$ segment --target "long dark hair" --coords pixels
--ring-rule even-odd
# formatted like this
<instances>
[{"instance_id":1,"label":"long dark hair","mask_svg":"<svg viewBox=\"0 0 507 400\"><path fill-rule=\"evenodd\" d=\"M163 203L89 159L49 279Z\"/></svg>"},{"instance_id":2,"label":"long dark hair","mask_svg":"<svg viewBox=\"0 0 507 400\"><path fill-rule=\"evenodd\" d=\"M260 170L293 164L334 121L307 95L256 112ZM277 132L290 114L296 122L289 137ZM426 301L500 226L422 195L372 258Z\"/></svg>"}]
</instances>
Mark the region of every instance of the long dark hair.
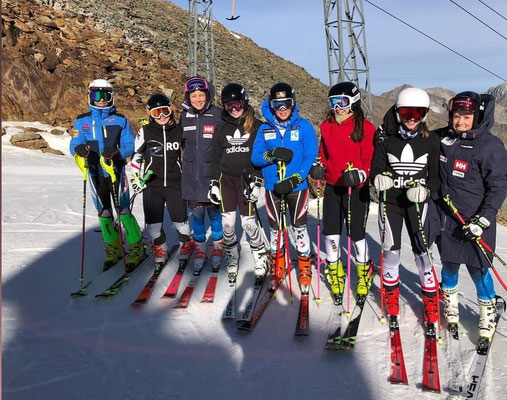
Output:
<instances>
[{"instance_id":1,"label":"long dark hair","mask_svg":"<svg viewBox=\"0 0 507 400\"><path fill-rule=\"evenodd\" d=\"M351 111L353 112L354 124L354 129L350 137L353 142L357 143L361 142L364 137L364 131L363 129L365 117L361 106L361 102L360 100L351 105ZM326 119L330 122L336 123L334 110L332 108L328 113Z\"/></svg>"}]
</instances>

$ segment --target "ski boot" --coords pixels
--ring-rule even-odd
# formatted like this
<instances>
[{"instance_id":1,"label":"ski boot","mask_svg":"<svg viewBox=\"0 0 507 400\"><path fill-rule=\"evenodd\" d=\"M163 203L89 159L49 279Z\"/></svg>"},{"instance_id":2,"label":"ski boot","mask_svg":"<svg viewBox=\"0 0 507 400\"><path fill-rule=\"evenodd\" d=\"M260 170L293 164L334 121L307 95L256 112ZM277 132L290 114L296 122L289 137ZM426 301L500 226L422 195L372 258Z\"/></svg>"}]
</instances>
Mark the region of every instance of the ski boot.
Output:
<instances>
[{"instance_id":1,"label":"ski boot","mask_svg":"<svg viewBox=\"0 0 507 400\"><path fill-rule=\"evenodd\" d=\"M262 244L258 247L251 246L251 251L253 256L254 262L255 286L261 285L264 280L266 274L268 269L268 263L267 250L264 244Z\"/></svg>"},{"instance_id":2,"label":"ski boot","mask_svg":"<svg viewBox=\"0 0 507 400\"><path fill-rule=\"evenodd\" d=\"M424 313L424 319L427 325L430 324L435 324L438 320L438 296L434 292L431 297L423 293Z\"/></svg>"},{"instance_id":3,"label":"ski boot","mask_svg":"<svg viewBox=\"0 0 507 400\"><path fill-rule=\"evenodd\" d=\"M443 301L443 314L449 327L453 326L458 324L459 320L458 294L458 288L449 289L445 289L441 288L441 298Z\"/></svg>"},{"instance_id":4,"label":"ski boot","mask_svg":"<svg viewBox=\"0 0 507 400\"><path fill-rule=\"evenodd\" d=\"M272 252L270 255L271 261L271 268L270 273L272 278L270 279L275 280L283 280L285 276L285 268L286 270L285 261L285 252L281 250L280 250L278 262L277 264L277 256L276 252Z\"/></svg>"},{"instance_id":5,"label":"ski boot","mask_svg":"<svg viewBox=\"0 0 507 400\"><path fill-rule=\"evenodd\" d=\"M141 239L138 243L130 244L130 246L127 258L127 265L126 265L128 273L133 272L144 259L145 257L144 243Z\"/></svg>"},{"instance_id":6,"label":"ski boot","mask_svg":"<svg viewBox=\"0 0 507 400\"><path fill-rule=\"evenodd\" d=\"M302 255L298 254L297 257L298 261L299 273L299 281L301 286L301 290L302 294L308 294L310 289L311 281L312 277L311 266L311 254L306 255Z\"/></svg>"},{"instance_id":7,"label":"ski boot","mask_svg":"<svg viewBox=\"0 0 507 400\"><path fill-rule=\"evenodd\" d=\"M105 254L105 260L103 266L103 271L106 271L116 264L117 261L122 258L121 245L119 236L113 243L106 243L104 248Z\"/></svg>"},{"instance_id":8,"label":"ski boot","mask_svg":"<svg viewBox=\"0 0 507 400\"><path fill-rule=\"evenodd\" d=\"M356 293L357 291L358 302L364 302L368 293L370 289L373 277L374 265L373 261L370 260L366 263L357 263L357 271L358 279Z\"/></svg>"},{"instance_id":9,"label":"ski boot","mask_svg":"<svg viewBox=\"0 0 507 400\"><path fill-rule=\"evenodd\" d=\"M384 285L384 303L386 307L387 314L391 317L395 317L395 320L399 314L399 288L397 287L393 289L387 289ZM392 318L389 319L392 320Z\"/></svg>"},{"instance_id":10,"label":"ski boot","mask_svg":"<svg viewBox=\"0 0 507 400\"><path fill-rule=\"evenodd\" d=\"M195 276L200 275L201 272L204 266L205 259L206 255L205 256L206 248L206 242L197 242L196 240L195 245L194 264L194 268L193 275Z\"/></svg>"},{"instance_id":11,"label":"ski boot","mask_svg":"<svg viewBox=\"0 0 507 400\"><path fill-rule=\"evenodd\" d=\"M343 269L343 265L341 259L338 259L338 261L334 263L327 261L326 264L325 274L329 284L330 284L334 302L335 305L340 305L343 301L343 295L346 276Z\"/></svg>"},{"instance_id":12,"label":"ski boot","mask_svg":"<svg viewBox=\"0 0 507 400\"><path fill-rule=\"evenodd\" d=\"M230 286L233 286L236 282L238 271L239 251L237 242L230 245L224 244L223 249L226 268L227 268L228 278Z\"/></svg>"},{"instance_id":13,"label":"ski boot","mask_svg":"<svg viewBox=\"0 0 507 400\"><path fill-rule=\"evenodd\" d=\"M221 239L217 241L213 241L213 246L214 248L212 254L212 265L213 267L218 266L221 264L224 257L224 254L222 249L224 244L222 239Z\"/></svg>"},{"instance_id":14,"label":"ski boot","mask_svg":"<svg viewBox=\"0 0 507 400\"><path fill-rule=\"evenodd\" d=\"M162 244L156 244L152 243L151 248L154 254L155 270L156 271L160 270L165 264L167 262L168 258L168 252L167 243L165 242Z\"/></svg>"},{"instance_id":15,"label":"ski boot","mask_svg":"<svg viewBox=\"0 0 507 400\"><path fill-rule=\"evenodd\" d=\"M480 340L483 338L489 342L491 342L496 326L495 318L496 314L495 300L486 300L478 299L479 307L479 334Z\"/></svg>"},{"instance_id":16,"label":"ski boot","mask_svg":"<svg viewBox=\"0 0 507 400\"><path fill-rule=\"evenodd\" d=\"M179 265L181 266L182 264L186 266L186 265L190 259L194 250L194 246L195 244L192 238L191 237L184 242L180 242L179 257Z\"/></svg>"}]
</instances>

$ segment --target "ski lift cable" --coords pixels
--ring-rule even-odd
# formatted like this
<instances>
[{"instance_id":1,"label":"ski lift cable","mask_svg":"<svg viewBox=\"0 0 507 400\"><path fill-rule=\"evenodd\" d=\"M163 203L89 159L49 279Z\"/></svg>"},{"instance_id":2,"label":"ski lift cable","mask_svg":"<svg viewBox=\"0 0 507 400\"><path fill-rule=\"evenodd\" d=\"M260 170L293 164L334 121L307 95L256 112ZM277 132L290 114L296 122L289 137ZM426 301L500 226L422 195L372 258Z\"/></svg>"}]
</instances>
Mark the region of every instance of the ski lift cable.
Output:
<instances>
[{"instance_id":1,"label":"ski lift cable","mask_svg":"<svg viewBox=\"0 0 507 400\"><path fill-rule=\"evenodd\" d=\"M507 21L507 18L503 15L497 11L487 4L482 1L483 0L477 0L481 3L495 13L501 17L505 20Z\"/></svg>"}]
</instances>

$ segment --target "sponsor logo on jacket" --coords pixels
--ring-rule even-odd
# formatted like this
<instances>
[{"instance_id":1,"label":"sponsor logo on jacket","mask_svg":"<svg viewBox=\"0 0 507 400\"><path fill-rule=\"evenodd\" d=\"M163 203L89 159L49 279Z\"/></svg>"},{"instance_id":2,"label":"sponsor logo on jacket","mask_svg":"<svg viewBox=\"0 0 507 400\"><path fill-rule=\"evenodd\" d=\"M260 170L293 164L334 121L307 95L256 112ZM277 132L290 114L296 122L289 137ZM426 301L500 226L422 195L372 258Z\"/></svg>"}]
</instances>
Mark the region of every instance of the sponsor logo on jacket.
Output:
<instances>
[{"instance_id":1,"label":"sponsor logo on jacket","mask_svg":"<svg viewBox=\"0 0 507 400\"><path fill-rule=\"evenodd\" d=\"M81 129L84 131L90 131L91 127L90 126L86 121L82 126Z\"/></svg>"},{"instance_id":2,"label":"sponsor logo on jacket","mask_svg":"<svg viewBox=\"0 0 507 400\"><path fill-rule=\"evenodd\" d=\"M250 149L247 145L247 147L239 146L239 145L237 146L233 146L225 150L227 154L236 153L245 153L250 151Z\"/></svg>"}]
</instances>

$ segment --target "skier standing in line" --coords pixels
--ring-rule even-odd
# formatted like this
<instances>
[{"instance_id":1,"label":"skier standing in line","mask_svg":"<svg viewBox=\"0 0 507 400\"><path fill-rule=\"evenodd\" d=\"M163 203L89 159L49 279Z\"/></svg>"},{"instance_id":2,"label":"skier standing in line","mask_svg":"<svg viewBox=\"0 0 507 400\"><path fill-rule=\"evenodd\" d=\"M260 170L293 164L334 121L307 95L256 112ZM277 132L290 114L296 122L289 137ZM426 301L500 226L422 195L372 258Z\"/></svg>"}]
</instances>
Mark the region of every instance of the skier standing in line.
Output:
<instances>
[{"instance_id":1,"label":"skier standing in line","mask_svg":"<svg viewBox=\"0 0 507 400\"><path fill-rule=\"evenodd\" d=\"M244 87L236 83L231 83L224 87L221 94L221 99L224 109L222 113L223 124L218 128L213 140L213 147L211 161L211 178L208 196L211 202L219 206L222 213L222 221L224 246L223 250L230 283L234 283L237 277L239 253L238 248L238 239L235 232L236 209L239 208L241 223L250 240L250 245L255 264L254 269L257 282L263 279L267 271L267 252L260 229L256 222L252 203L257 202L262 184L261 174L259 170L255 171L250 159L253 145L261 121L254 117L254 112L248 101L248 95ZM248 183L248 188L244 183L246 179Z\"/></svg>"},{"instance_id":2,"label":"skier standing in line","mask_svg":"<svg viewBox=\"0 0 507 400\"><path fill-rule=\"evenodd\" d=\"M207 211L210 222L214 249L213 253L213 265L219 264L222 257L222 223L220 209L210 202L207 196L211 177L211 164L212 142L218 126L222 123L221 116L221 109L212 104L215 94L215 88L205 79L195 76L186 81L184 88L186 98L182 104L184 110L180 117L180 123L183 129L183 140L182 144L184 151L183 155L182 176L181 184L182 188L182 198L187 201L192 213L192 227L195 245L194 270L200 272L203 266L206 248L206 236L205 215Z\"/></svg>"},{"instance_id":3,"label":"skier standing in line","mask_svg":"<svg viewBox=\"0 0 507 400\"><path fill-rule=\"evenodd\" d=\"M481 95L469 91L458 94L449 101L449 125L437 131L441 139L440 173L442 198L438 199L437 206L439 217L440 234L436 241L442 262L442 290L444 297L444 316L449 324L459 323L458 300L458 276L460 264L465 264L476 287L479 306L479 336L491 340L495 327L495 293L492 276L488 268L489 263L475 242L481 237L494 251L496 238L496 216L507 195L507 152L503 143L489 132L494 122L494 97L488 94ZM443 199L446 194L450 196L452 202L466 222L464 226L457 220Z\"/></svg>"},{"instance_id":4,"label":"skier standing in line","mask_svg":"<svg viewBox=\"0 0 507 400\"><path fill-rule=\"evenodd\" d=\"M360 92L357 86L351 82L341 82L331 87L328 94L330 110L325 121L320 125L321 135L319 154L322 164L315 163L310 172L310 176L315 179L325 178L326 184L323 203L323 218L327 264L326 274L335 300L340 303L344 292L345 275L340 254L340 237L345 222L354 247L358 278L357 291L358 296L366 296L371 284L369 252L365 238L366 225L370 203L368 179L374 147L373 142L375 128L371 122L365 119L361 105ZM350 227L348 226L347 215L350 206ZM349 200L348 188L352 188Z\"/></svg>"},{"instance_id":5,"label":"skier standing in line","mask_svg":"<svg viewBox=\"0 0 507 400\"><path fill-rule=\"evenodd\" d=\"M149 99L146 107L149 123L141 127L135 139L135 154L131 164L133 171L131 181L134 192L143 194L143 208L148 232L151 238L151 247L154 253L155 268L160 268L167 262L168 250L165 233L163 229L164 205L166 206L172 221L177 230L180 243L180 259L188 259L192 252L192 244L188 220L186 203L181 197L181 152L182 130L181 125L177 124L174 117L174 108L169 98L163 94L154 94ZM148 170L154 172L144 184L142 180Z\"/></svg>"},{"instance_id":6,"label":"skier standing in line","mask_svg":"<svg viewBox=\"0 0 507 400\"><path fill-rule=\"evenodd\" d=\"M438 320L436 285L426 248L419 230L419 218L425 232L425 237L428 237L428 223L426 219L428 205L427 200L430 195L436 196L439 188L438 165L439 143L436 135L428 131L425 122L430 104L429 96L424 90L416 88L408 88L401 91L397 97L396 104L389 109L376 133L376 138L379 142L375 149L371 169L371 180L379 194L379 226L383 237L384 259L382 282L387 313L391 316L399 316L399 272L402 225L404 220L407 229L419 274L424 304L425 322L434 323ZM382 226L382 214L385 205L385 226ZM415 202L420 204L420 215L418 215ZM383 194L384 190L386 198L384 205Z\"/></svg>"},{"instance_id":7,"label":"skier standing in line","mask_svg":"<svg viewBox=\"0 0 507 400\"><path fill-rule=\"evenodd\" d=\"M310 169L317 156L318 146L318 139L312 126L306 119L300 118L296 101L295 91L288 83L278 83L271 88L269 98L264 100L262 107L262 113L266 120L259 128L252 152L252 163L261 168L265 182L266 194L266 206L270 228L270 241L272 265L276 259L278 222L280 218L280 204L281 196L285 196L291 218L291 224L296 243L300 283L303 291L309 290L311 283L311 253L310 242L307 229L308 193L308 184L307 177ZM278 162L284 163L286 167L285 179L279 181L278 170ZM285 259L283 251L279 262ZM283 243L279 243L282 251ZM289 242L284 244L289 247Z\"/></svg>"},{"instance_id":8,"label":"skier standing in line","mask_svg":"<svg viewBox=\"0 0 507 400\"><path fill-rule=\"evenodd\" d=\"M100 164L101 155L109 163L113 163L117 176L115 188L120 208L120 219L129 247L126 265L129 272L135 269L140 262L145 258L144 245L140 228L135 218L129 210L129 187L125 170L126 160L132 157L134 150L134 137L127 119L122 115L117 113L114 104L114 89L110 82L104 79L95 79L88 85L88 96L89 112L78 116L73 127L74 136L70 143L70 153L87 159L91 190L94 204L98 212L98 217L105 246L105 258L103 269L108 270L122 257L121 240L115 226L111 198L113 191L111 180Z\"/></svg>"}]
</instances>

